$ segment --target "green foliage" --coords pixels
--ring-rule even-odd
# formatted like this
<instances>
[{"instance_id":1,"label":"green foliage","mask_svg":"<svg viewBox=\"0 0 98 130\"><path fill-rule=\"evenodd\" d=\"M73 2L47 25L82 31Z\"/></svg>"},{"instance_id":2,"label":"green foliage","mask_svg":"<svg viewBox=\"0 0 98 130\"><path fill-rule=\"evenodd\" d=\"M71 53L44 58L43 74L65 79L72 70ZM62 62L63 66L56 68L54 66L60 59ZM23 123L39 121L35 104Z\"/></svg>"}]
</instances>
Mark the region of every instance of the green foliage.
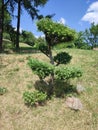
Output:
<instances>
[{"instance_id":1,"label":"green foliage","mask_svg":"<svg viewBox=\"0 0 98 130\"><path fill-rule=\"evenodd\" d=\"M44 43L40 44L39 45L39 50L43 53L48 56L49 55L49 51L48 46Z\"/></svg>"},{"instance_id":2,"label":"green foliage","mask_svg":"<svg viewBox=\"0 0 98 130\"><path fill-rule=\"evenodd\" d=\"M27 91L23 93L24 102L28 105L32 106L37 104L40 105L44 103L45 103L46 99L47 99L47 95L44 93L37 91L31 92Z\"/></svg>"},{"instance_id":3,"label":"green foliage","mask_svg":"<svg viewBox=\"0 0 98 130\"><path fill-rule=\"evenodd\" d=\"M9 41L10 39L12 42L12 44L13 42L15 46L16 37L16 33L15 28L12 27L12 25L6 25L5 29L5 33L6 31L10 37Z\"/></svg>"},{"instance_id":4,"label":"green foliage","mask_svg":"<svg viewBox=\"0 0 98 130\"><path fill-rule=\"evenodd\" d=\"M43 62L33 59L29 59L29 62L28 63L34 73L38 75L40 79L44 79L45 78L51 74L55 73L54 74L54 77L55 75L57 79L63 80L67 80L71 78L80 77L82 76L82 72L79 68L69 67L64 67L66 68L60 67L54 67L53 65Z\"/></svg>"},{"instance_id":5,"label":"green foliage","mask_svg":"<svg viewBox=\"0 0 98 130\"><path fill-rule=\"evenodd\" d=\"M53 49L59 50L60 49L71 48L75 48L75 46L73 42L63 42L65 43L60 43L54 46Z\"/></svg>"},{"instance_id":6,"label":"green foliage","mask_svg":"<svg viewBox=\"0 0 98 130\"><path fill-rule=\"evenodd\" d=\"M95 23L92 23L90 28L85 30L84 35L84 40L86 41L87 45L91 46L92 50L93 48L98 46L98 24L96 25L93 24Z\"/></svg>"},{"instance_id":7,"label":"green foliage","mask_svg":"<svg viewBox=\"0 0 98 130\"><path fill-rule=\"evenodd\" d=\"M93 48L94 47L98 46L98 24L96 25L94 25L94 22L91 26L90 30L89 28L90 32L90 38L89 38L91 43L92 43Z\"/></svg>"},{"instance_id":8,"label":"green foliage","mask_svg":"<svg viewBox=\"0 0 98 130\"><path fill-rule=\"evenodd\" d=\"M85 33L81 31L78 33L77 32L77 37L74 42L76 48L83 49L90 49L92 47L86 42L89 40L85 39Z\"/></svg>"},{"instance_id":9,"label":"green foliage","mask_svg":"<svg viewBox=\"0 0 98 130\"><path fill-rule=\"evenodd\" d=\"M46 37L46 40L48 43L49 44L52 46L56 44L61 42L65 42L74 40L75 35L75 31L71 29L66 26L65 26L62 24L55 22L54 23L51 19L47 18L44 18L42 19L37 22L38 30L42 31L42 33L43 31Z\"/></svg>"},{"instance_id":10,"label":"green foliage","mask_svg":"<svg viewBox=\"0 0 98 130\"><path fill-rule=\"evenodd\" d=\"M69 55L69 54L65 52L62 52L58 53L55 57L54 55L54 60L57 64L57 65L61 64L65 64L69 63L72 58L73 57Z\"/></svg>"},{"instance_id":11,"label":"green foliage","mask_svg":"<svg viewBox=\"0 0 98 130\"><path fill-rule=\"evenodd\" d=\"M40 37L36 38L34 46L34 48L39 49L40 46L42 45L46 45L46 42L44 37Z\"/></svg>"},{"instance_id":12,"label":"green foliage","mask_svg":"<svg viewBox=\"0 0 98 130\"><path fill-rule=\"evenodd\" d=\"M10 35L9 34L5 32L4 34L3 32L3 38L6 39L10 40Z\"/></svg>"},{"instance_id":13,"label":"green foliage","mask_svg":"<svg viewBox=\"0 0 98 130\"><path fill-rule=\"evenodd\" d=\"M20 36L20 41L28 44L32 46L34 45L36 39L34 35L30 32L26 31L22 31L22 34Z\"/></svg>"},{"instance_id":14,"label":"green foliage","mask_svg":"<svg viewBox=\"0 0 98 130\"><path fill-rule=\"evenodd\" d=\"M52 52L52 47L57 44L60 43L69 42L74 41L76 36L76 32L68 27L56 22L53 22L51 19L47 18L43 18L37 22L38 30L43 32L45 34L45 38L47 45L40 45L39 49L45 54L49 57L51 65L51 68L50 65L43 62L43 63L38 62L40 61L33 61L32 64L34 64L30 66L34 72L38 75L40 79L44 79L47 76L51 75L49 84L50 90L50 95L54 93L54 81L55 79L64 80L67 82L70 78L73 78L82 76L82 71L75 68L62 68L54 67L54 62L57 62L57 65L61 64L65 64L69 63L72 57L67 53L66 52L62 52L53 57Z\"/></svg>"},{"instance_id":15,"label":"green foliage","mask_svg":"<svg viewBox=\"0 0 98 130\"><path fill-rule=\"evenodd\" d=\"M3 48L6 49L13 49L14 47L11 41L4 39L3 42Z\"/></svg>"},{"instance_id":16,"label":"green foliage","mask_svg":"<svg viewBox=\"0 0 98 130\"><path fill-rule=\"evenodd\" d=\"M71 78L81 77L82 76L82 72L81 69L73 67L64 67L66 68L61 67L57 67L55 70L56 79L63 80L67 80Z\"/></svg>"},{"instance_id":17,"label":"green foliage","mask_svg":"<svg viewBox=\"0 0 98 130\"><path fill-rule=\"evenodd\" d=\"M2 95L6 93L7 91L8 90L4 87L0 87L0 95Z\"/></svg>"},{"instance_id":18,"label":"green foliage","mask_svg":"<svg viewBox=\"0 0 98 130\"><path fill-rule=\"evenodd\" d=\"M29 59L29 62L28 63L34 73L38 75L40 79L43 79L48 76L52 73L53 73L53 70L54 68L51 64L39 61L35 59Z\"/></svg>"}]
</instances>

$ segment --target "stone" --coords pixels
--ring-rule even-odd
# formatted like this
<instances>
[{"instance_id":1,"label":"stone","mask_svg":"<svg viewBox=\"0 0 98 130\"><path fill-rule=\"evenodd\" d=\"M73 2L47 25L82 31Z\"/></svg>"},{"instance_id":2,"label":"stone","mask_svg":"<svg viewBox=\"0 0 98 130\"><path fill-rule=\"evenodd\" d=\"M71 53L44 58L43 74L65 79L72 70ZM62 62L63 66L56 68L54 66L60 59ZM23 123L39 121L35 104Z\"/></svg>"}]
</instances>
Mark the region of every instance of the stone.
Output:
<instances>
[{"instance_id":1,"label":"stone","mask_svg":"<svg viewBox=\"0 0 98 130\"><path fill-rule=\"evenodd\" d=\"M68 107L74 110L82 110L83 106L81 102L78 98L74 97L69 97L65 100L67 101L65 102L67 107Z\"/></svg>"},{"instance_id":2,"label":"stone","mask_svg":"<svg viewBox=\"0 0 98 130\"><path fill-rule=\"evenodd\" d=\"M76 90L78 94L79 94L85 91L85 89L81 84L77 84Z\"/></svg>"}]
</instances>

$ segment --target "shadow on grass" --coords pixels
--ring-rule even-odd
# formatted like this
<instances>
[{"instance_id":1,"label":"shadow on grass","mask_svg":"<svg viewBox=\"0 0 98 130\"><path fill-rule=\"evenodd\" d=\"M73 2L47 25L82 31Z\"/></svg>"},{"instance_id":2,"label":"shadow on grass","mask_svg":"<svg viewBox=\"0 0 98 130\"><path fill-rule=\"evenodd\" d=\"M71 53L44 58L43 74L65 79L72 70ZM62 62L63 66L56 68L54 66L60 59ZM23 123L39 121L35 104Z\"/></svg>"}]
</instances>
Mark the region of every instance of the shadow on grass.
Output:
<instances>
[{"instance_id":1,"label":"shadow on grass","mask_svg":"<svg viewBox=\"0 0 98 130\"><path fill-rule=\"evenodd\" d=\"M61 97L62 98L68 96L76 95L77 94L76 89L76 87L72 85L70 85L70 82L63 82L59 80L55 80L54 83L53 95L50 95L51 87L50 85L43 81L38 81L40 80L36 81L35 86L34 84L35 88L36 90L37 88L37 90L42 92L47 93L47 94L49 98L54 95L57 97Z\"/></svg>"},{"instance_id":2,"label":"shadow on grass","mask_svg":"<svg viewBox=\"0 0 98 130\"><path fill-rule=\"evenodd\" d=\"M16 54L29 54L36 53L40 53L40 51L34 48L28 47L20 47L19 49L15 49L14 47L12 48L4 48L2 52L2 53L11 54L15 53Z\"/></svg>"},{"instance_id":3,"label":"shadow on grass","mask_svg":"<svg viewBox=\"0 0 98 130\"><path fill-rule=\"evenodd\" d=\"M19 54L29 54L36 53L40 53L40 51L35 48L31 47L21 47L17 50L15 49L14 51Z\"/></svg>"},{"instance_id":4,"label":"shadow on grass","mask_svg":"<svg viewBox=\"0 0 98 130\"><path fill-rule=\"evenodd\" d=\"M19 49L15 49L15 43L14 45L11 41L4 39L3 42L3 49L1 53L10 54L14 54L12 53L19 54L26 54L39 53L40 51L35 48L34 47L29 45L25 43L20 43L20 45Z\"/></svg>"}]
</instances>

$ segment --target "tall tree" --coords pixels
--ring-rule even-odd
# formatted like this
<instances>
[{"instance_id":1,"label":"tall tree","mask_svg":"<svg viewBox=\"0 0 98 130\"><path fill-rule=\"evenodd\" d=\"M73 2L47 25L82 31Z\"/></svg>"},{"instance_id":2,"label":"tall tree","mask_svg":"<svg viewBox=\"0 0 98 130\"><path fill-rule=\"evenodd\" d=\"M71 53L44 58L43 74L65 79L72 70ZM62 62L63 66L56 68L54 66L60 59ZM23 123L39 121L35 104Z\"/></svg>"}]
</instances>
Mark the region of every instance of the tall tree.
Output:
<instances>
[{"instance_id":1,"label":"tall tree","mask_svg":"<svg viewBox=\"0 0 98 130\"><path fill-rule=\"evenodd\" d=\"M18 17L17 22L17 28L16 41L16 49L20 48L19 47L19 36L20 24L20 17L21 5L21 0L18 0L18 15L17 19Z\"/></svg>"},{"instance_id":2,"label":"tall tree","mask_svg":"<svg viewBox=\"0 0 98 130\"><path fill-rule=\"evenodd\" d=\"M3 34L4 20L4 10L8 10L12 12L13 12L14 6L14 2L15 4L14 0L0 0L0 52L2 52L3 38Z\"/></svg>"},{"instance_id":3,"label":"tall tree","mask_svg":"<svg viewBox=\"0 0 98 130\"><path fill-rule=\"evenodd\" d=\"M45 5L48 0L14 0L17 2L18 6L18 14L17 25L17 29L16 44L16 49L19 49L19 34L20 36L19 32L20 28L20 24L21 10L24 8L28 13L31 17L32 19L37 18L38 18L38 14L39 10L38 9L37 10L38 6L42 6Z\"/></svg>"}]
</instances>

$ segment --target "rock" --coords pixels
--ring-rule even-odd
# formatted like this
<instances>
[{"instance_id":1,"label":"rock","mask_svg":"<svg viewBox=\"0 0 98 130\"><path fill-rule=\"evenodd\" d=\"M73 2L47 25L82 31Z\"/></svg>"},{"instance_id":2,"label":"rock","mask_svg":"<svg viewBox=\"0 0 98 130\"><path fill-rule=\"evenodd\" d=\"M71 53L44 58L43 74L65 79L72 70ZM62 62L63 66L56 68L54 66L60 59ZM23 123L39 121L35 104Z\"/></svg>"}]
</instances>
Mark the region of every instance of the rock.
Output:
<instances>
[{"instance_id":1,"label":"rock","mask_svg":"<svg viewBox=\"0 0 98 130\"><path fill-rule=\"evenodd\" d=\"M65 100L67 101L65 102L67 106L68 107L74 110L80 110L84 107L83 106L81 102L78 98L73 97L69 97Z\"/></svg>"},{"instance_id":2,"label":"rock","mask_svg":"<svg viewBox=\"0 0 98 130\"><path fill-rule=\"evenodd\" d=\"M77 84L76 90L78 94L79 94L85 91L85 89L81 84Z\"/></svg>"}]
</instances>

